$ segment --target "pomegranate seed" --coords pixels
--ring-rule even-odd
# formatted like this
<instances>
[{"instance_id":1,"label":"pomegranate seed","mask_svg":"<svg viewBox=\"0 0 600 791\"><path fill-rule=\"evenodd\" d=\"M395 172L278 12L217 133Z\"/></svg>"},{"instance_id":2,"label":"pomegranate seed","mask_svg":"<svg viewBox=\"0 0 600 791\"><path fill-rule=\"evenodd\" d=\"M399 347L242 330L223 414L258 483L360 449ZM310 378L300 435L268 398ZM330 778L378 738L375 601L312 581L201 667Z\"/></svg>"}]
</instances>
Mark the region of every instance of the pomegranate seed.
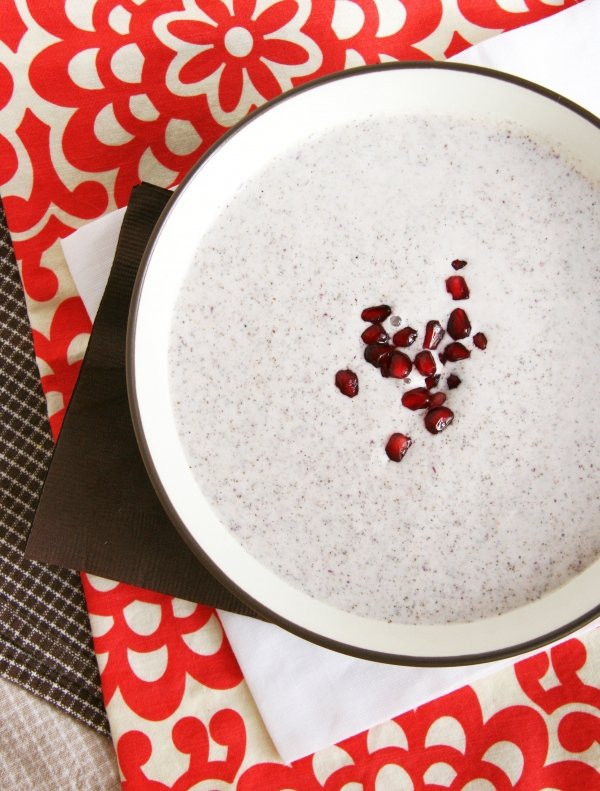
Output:
<instances>
[{"instance_id":1,"label":"pomegranate seed","mask_svg":"<svg viewBox=\"0 0 600 791\"><path fill-rule=\"evenodd\" d=\"M462 380L455 374L450 374L447 379L447 384L449 389L456 389L460 385Z\"/></svg>"},{"instance_id":2,"label":"pomegranate seed","mask_svg":"<svg viewBox=\"0 0 600 791\"><path fill-rule=\"evenodd\" d=\"M457 308L452 311L449 318L447 326L447 330L450 336L455 340L466 338L471 333L471 325L468 317L463 308Z\"/></svg>"},{"instance_id":3,"label":"pomegranate seed","mask_svg":"<svg viewBox=\"0 0 600 791\"><path fill-rule=\"evenodd\" d=\"M427 389L431 389L435 388L438 384L440 379L440 373L435 375L426 377L425 382Z\"/></svg>"},{"instance_id":4,"label":"pomegranate seed","mask_svg":"<svg viewBox=\"0 0 600 791\"><path fill-rule=\"evenodd\" d=\"M469 289L463 277L455 275L446 279L446 289L451 295L454 300L463 300L469 298Z\"/></svg>"},{"instance_id":5,"label":"pomegranate seed","mask_svg":"<svg viewBox=\"0 0 600 791\"><path fill-rule=\"evenodd\" d=\"M484 333L478 332L473 337L473 343L477 348L482 350L486 349L487 345L487 338Z\"/></svg>"},{"instance_id":6,"label":"pomegranate seed","mask_svg":"<svg viewBox=\"0 0 600 791\"><path fill-rule=\"evenodd\" d=\"M397 351L393 351L389 356L384 359L381 365L381 374L385 377L391 377L399 379L404 379L409 375L412 369L412 363L409 357L402 352Z\"/></svg>"},{"instance_id":7,"label":"pomegranate seed","mask_svg":"<svg viewBox=\"0 0 600 791\"><path fill-rule=\"evenodd\" d=\"M456 259L451 262L451 266L456 270L459 270L463 268L467 265L467 261L459 259Z\"/></svg>"},{"instance_id":8,"label":"pomegranate seed","mask_svg":"<svg viewBox=\"0 0 600 791\"><path fill-rule=\"evenodd\" d=\"M419 387L405 392L402 397L402 404L407 408L413 410L417 410L429 408L430 404L431 395L427 389L422 387Z\"/></svg>"},{"instance_id":9,"label":"pomegranate seed","mask_svg":"<svg viewBox=\"0 0 600 791\"><path fill-rule=\"evenodd\" d=\"M394 351L393 347L388 344L382 343L375 343L365 346L364 355L365 360L377 368L381 367L383 360L390 355Z\"/></svg>"},{"instance_id":10,"label":"pomegranate seed","mask_svg":"<svg viewBox=\"0 0 600 791\"><path fill-rule=\"evenodd\" d=\"M357 395L359 387L358 386L358 379L356 374L352 371L348 369L337 371L335 378L335 384L341 392L343 394L351 398Z\"/></svg>"},{"instance_id":11,"label":"pomegranate seed","mask_svg":"<svg viewBox=\"0 0 600 791\"><path fill-rule=\"evenodd\" d=\"M431 408L436 408L441 406L446 400L446 394L442 392L437 392L431 395L430 404Z\"/></svg>"},{"instance_id":12,"label":"pomegranate seed","mask_svg":"<svg viewBox=\"0 0 600 791\"><path fill-rule=\"evenodd\" d=\"M414 363L418 371L421 375L426 377L433 376L436 370L436 364L433 355L428 351L421 351L415 356Z\"/></svg>"},{"instance_id":13,"label":"pomegranate seed","mask_svg":"<svg viewBox=\"0 0 600 791\"><path fill-rule=\"evenodd\" d=\"M372 323L376 323L386 320L391 314L391 308L387 305L378 305L380 306L375 306L364 309L361 314L361 318L365 321Z\"/></svg>"},{"instance_id":14,"label":"pomegranate seed","mask_svg":"<svg viewBox=\"0 0 600 791\"><path fill-rule=\"evenodd\" d=\"M427 321L423 346L424 349L436 349L445 334L445 331L437 320Z\"/></svg>"},{"instance_id":15,"label":"pomegranate seed","mask_svg":"<svg viewBox=\"0 0 600 791\"><path fill-rule=\"evenodd\" d=\"M439 433L445 429L454 420L454 413L447 407L441 406L432 409L428 411L424 418L425 426L430 433L435 434Z\"/></svg>"},{"instance_id":16,"label":"pomegranate seed","mask_svg":"<svg viewBox=\"0 0 600 791\"><path fill-rule=\"evenodd\" d=\"M394 334L392 340L393 344L398 347L408 347L412 345L416 339L418 332L408 325Z\"/></svg>"},{"instance_id":17,"label":"pomegranate seed","mask_svg":"<svg viewBox=\"0 0 600 791\"><path fill-rule=\"evenodd\" d=\"M390 436L385 448L387 454L391 461L400 462L412 444L411 438L399 433L395 433Z\"/></svg>"},{"instance_id":18,"label":"pomegranate seed","mask_svg":"<svg viewBox=\"0 0 600 791\"><path fill-rule=\"evenodd\" d=\"M443 353L445 352L440 352L439 354L438 352L438 357L442 365L445 365L447 359L445 354Z\"/></svg>"},{"instance_id":19,"label":"pomegranate seed","mask_svg":"<svg viewBox=\"0 0 600 791\"><path fill-rule=\"evenodd\" d=\"M470 352L462 343L455 341L448 345L444 350L444 354L446 359L452 362L454 362L466 359L470 356Z\"/></svg>"},{"instance_id":20,"label":"pomegranate seed","mask_svg":"<svg viewBox=\"0 0 600 791\"><path fill-rule=\"evenodd\" d=\"M379 324L372 324L364 330L361 336L362 339L365 344L371 344L379 342L384 342L388 340L389 336L385 329Z\"/></svg>"}]
</instances>

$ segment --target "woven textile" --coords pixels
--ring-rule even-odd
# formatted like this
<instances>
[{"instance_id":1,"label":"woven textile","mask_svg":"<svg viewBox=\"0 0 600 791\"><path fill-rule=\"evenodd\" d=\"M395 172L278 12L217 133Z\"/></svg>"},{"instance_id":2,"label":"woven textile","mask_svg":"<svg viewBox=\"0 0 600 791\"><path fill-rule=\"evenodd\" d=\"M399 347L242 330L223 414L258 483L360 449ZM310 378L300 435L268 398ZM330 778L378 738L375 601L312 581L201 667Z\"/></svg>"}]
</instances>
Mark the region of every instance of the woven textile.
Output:
<instances>
[{"instance_id":1,"label":"woven textile","mask_svg":"<svg viewBox=\"0 0 600 791\"><path fill-rule=\"evenodd\" d=\"M0 721L0 788L17 790L32 789L43 791L117 791L121 786L113 747L110 741L53 706L13 684L0 679L0 707L2 714Z\"/></svg>"},{"instance_id":2,"label":"woven textile","mask_svg":"<svg viewBox=\"0 0 600 791\"><path fill-rule=\"evenodd\" d=\"M41 487L52 453L52 441L46 414L46 404L41 389L21 283L2 209L0 206L0 675L15 682L107 735L109 731L101 695L97 666L92 649L89 623L78 574L70 570L54 568L26 560L23 552Z\"/></svg>"}]
</instances>

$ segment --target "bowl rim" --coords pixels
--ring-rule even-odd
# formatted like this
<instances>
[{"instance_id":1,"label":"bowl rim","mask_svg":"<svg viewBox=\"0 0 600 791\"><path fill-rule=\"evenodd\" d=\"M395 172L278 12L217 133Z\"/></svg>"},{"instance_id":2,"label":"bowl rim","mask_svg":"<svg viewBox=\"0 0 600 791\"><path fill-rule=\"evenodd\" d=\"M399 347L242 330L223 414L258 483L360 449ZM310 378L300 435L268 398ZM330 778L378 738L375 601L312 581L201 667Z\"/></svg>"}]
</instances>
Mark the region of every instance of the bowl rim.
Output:
<instances>
[{"instance_id":1,"label":"bowl rim","mask_svg":"<svg viewBox=\"0 0 600 791\"><path fill-rule=\"evenodd\" d=\"M125 362L127 394L134 432L140 453L148 475L162 507L185 544L213 577L259 617L321 647L361 659L390 664L420 667L447 667L476 664L511 658L540 649L550 644L563 639L600 616L600 604L560 627L528 640L501 648L481 652L440 657L406 655L391 653L349 645L301 626L281 615L251 596L224 572L198 543L185 523L179 516L162 482L153 460L145 434L139 406L135 370L135 346L138 314L145 278L155 245L162 228L176 205L180 194L206 161L232 137L237 134L255 119L274 107L318 86L372 72L419 70L437 70L469 73L510 83L540 95L570 110L600 130L600 118L585 108L549 88L513 74L482 66L444 61L400 61L361 66L334 72L308 81L269 100L243 118L220 136L200 157L177 186L160 215L150 235L137 272L130 302L127 325Z\"/></svg>"}]
</instances>

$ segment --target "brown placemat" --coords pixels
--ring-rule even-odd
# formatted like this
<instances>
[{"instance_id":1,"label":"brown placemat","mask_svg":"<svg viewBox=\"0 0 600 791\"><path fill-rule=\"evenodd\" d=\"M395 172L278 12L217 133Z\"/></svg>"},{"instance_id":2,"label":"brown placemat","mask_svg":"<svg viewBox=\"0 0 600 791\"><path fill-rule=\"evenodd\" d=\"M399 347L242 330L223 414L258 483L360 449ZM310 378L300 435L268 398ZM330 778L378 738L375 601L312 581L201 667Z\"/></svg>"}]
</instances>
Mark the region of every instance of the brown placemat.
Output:
<instances>
[{"instance_id":1,"label":"brown placemat","mask_svg":"<svg viewBox=\"0 0 600 791\"><path fill-rule=\"evenodd\" d=\"M92 646L90 627L79 575L72 570L54 568L25 559L24 551L32 520L52 453L52 439L48 423L46 403L41 389L22 286L3 210L0 202L0 676L18 684L104 734L110 735L102 698L97 665Z\"/></svg>"},{"instance_id":2,"label":"brown placemat","mask_svg":"<svg viewBox=\"0 0 600 791\"><path fill-rule=\"evenodd\" d=\"M110 276L98 311L82 368L65 417L35 517L26 552L30 558L79 570L239 613L251 614L250 610L216 580L199 562L181 539L162 508L148 477L136 441L128 405L125 366L128 311L136 275L147 241L172 192L146 183L134 188L124 219Z\"/></svg>"}]
</instances>

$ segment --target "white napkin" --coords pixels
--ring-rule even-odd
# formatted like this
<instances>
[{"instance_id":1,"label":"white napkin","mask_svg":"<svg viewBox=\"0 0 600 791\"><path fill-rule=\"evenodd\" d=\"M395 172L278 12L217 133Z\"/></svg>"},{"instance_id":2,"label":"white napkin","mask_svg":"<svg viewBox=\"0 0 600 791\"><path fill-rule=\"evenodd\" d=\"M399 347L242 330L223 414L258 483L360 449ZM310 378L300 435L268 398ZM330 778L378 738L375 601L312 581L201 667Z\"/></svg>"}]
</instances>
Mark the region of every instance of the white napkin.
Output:
<instances>
[{"instance_id":1,"label":"white napkin","mask_svg":"<svg viewBox=\"0 0 600 791\"><path fill-rule=\"evenodd\" d=\"M530 80L553 90L600 116L600 0L585 0L579 4L536 23L488 39L454 56L451 61L493 68Z\"/></svg>"},{"instance_id":2,"label":"white napkin","mask_svg":"<svg viewBox=\"0 0 600 791\"><path fill-rule=\"evenodd\" d=\"M61 240L61 244L68 267L90 318L94 321L107 282L117 246L119 233L126 209L122 208L108 214L79 228L76 232Z\"/></svg>"},{"instance_id":3,"label":"white napkin","mask_svg":"<svg viewBox=\"0 0 600 791\"><path fill-rule=\"evenodd\" d=\"M321 648L294 636L276 626L235 614L220 612L222 623L265 724L282 759L287 762L294 761L467 684L508 664L510 660L465 667L424 669L386 665L352 658ZM462 53L452 60L496 68L534 81L565 95L600 116L600 0L587 0L580 4L542 21L487 40ZM123 215L121 210L86 225L63 241L65 257L90 317L94 318L109 272Z\"/></svg>"}]
</instances>

